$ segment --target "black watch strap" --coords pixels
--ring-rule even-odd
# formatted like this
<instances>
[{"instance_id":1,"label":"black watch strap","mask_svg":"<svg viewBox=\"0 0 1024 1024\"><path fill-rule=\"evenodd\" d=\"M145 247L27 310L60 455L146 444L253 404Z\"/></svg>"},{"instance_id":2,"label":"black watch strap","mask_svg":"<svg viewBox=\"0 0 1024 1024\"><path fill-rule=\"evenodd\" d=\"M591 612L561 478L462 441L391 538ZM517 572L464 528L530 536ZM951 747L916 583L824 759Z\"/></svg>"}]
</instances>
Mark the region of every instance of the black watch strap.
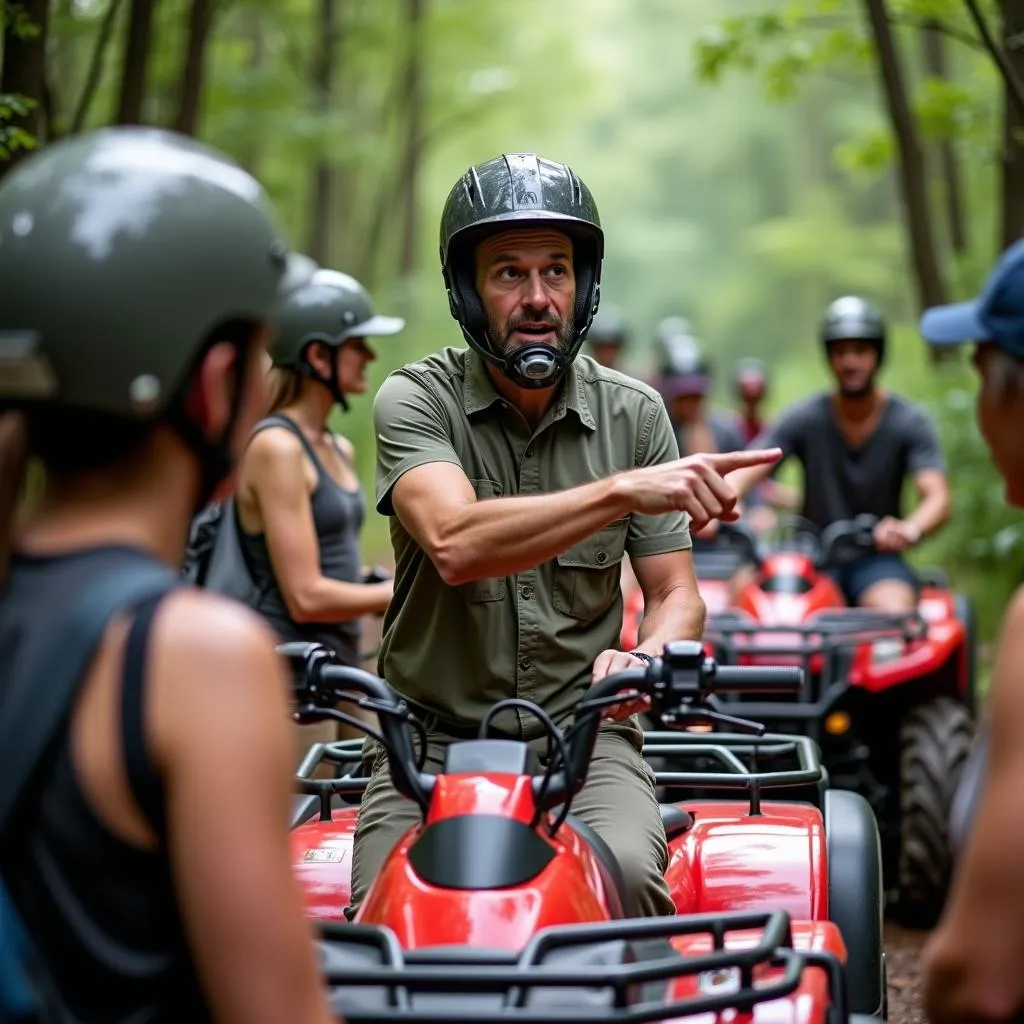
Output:
<instances>
[{"instance_id":1,"label":"black watch strap","mask_svg":"<svg viewBox=\"0 0 1024 1024\"><path fill-rule=\"evenodd\" d=\"M630 655L641 660L649 665L653 664L654 659L653 656L641 651L636 650L628 652Z\"/></svg>"}]
</instances>

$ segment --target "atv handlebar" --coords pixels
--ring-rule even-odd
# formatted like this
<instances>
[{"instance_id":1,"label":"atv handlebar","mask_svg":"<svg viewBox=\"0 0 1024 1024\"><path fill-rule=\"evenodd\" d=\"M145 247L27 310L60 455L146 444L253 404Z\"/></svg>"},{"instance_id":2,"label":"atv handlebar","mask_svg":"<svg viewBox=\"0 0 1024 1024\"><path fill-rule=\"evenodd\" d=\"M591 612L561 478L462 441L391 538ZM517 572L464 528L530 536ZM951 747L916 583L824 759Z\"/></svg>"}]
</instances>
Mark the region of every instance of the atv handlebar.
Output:
<instances>
[{"instance_id":1,"label":"atv handlebar","mask_svg":"<svg viewBox=\"0 0 1024 1024\"><path fill-rule=\"evenodd\" d=\"M646 667L621 671L597 681L583 696L566 733L566 762L557 767L553 760L545 774L534 778L533 786L539 811L565 803L582 787L593 752L604 709L636 698L636 694L649 696L655 709L665 717L681 723L719 721L760 733L763 726L722 715L712 704L715 693L766 692L798 692L803 684L803 669L796 667L751 667L721 666L706 656L699 641L682 641L666 645L663 655ZM363 670L334 663L334 653L318 644L286 643L277 648L294 670L298 718L344 717L333 708L343 695L355 691L365 696L359 705L378 714L381 739L388 753L393 781L398 791L427 809L437 777L418 768L409 724L410 716L406 702L382 679Z\"/></svg>"}]
</instances>

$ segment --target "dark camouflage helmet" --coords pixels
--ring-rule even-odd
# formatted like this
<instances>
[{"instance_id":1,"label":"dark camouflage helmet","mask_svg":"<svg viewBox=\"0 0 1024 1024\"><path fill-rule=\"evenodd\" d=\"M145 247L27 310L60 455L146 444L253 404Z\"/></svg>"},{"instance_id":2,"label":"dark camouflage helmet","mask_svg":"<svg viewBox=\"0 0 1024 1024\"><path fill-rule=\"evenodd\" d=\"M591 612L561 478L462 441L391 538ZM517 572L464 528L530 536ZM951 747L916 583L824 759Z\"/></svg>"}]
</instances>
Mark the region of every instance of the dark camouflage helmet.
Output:
<instances>
[{"instance_id":1,"label":"dark camouflage helmet","mask_svg":"<svg viewBox=\"0 0 1024 1024\"><path fill-rule=\"evenodd\" d=\"M271 322L282 294L308 277L315 265L289 252L262 188L252 176L220 153L188 137L154 127L110 127L53 143L26 158L0 182L0 404L61 406L143 421L164 415L215 329L231 321Z\"/></svg>"},{"instance_id":2,"label":"dark camouflage helmet","mask_svg":"<svg viewBox=\"0 0 1024 1024\"><path fill-rule=\"evenodd\" d=\"M554 386L575 358L589 330L598 305L604 239L596 204L588 188L568 166L529 153L504 155L468 169L449 194L442 216L440 234L440 258L451 311L472 348L520 387L539 388ZM475 284L475 250L482 237L515 227L546 227L563 231L574 241L573 262L576 289L572 331L568 352L545 344L528 344L506 358L491 350L487 317Z\"/></svg>"},{"instance_id":3,"label":"dark camouflage helmet","mask_svg":"<svg viewBox=\"0 0 1024 1024\"><path fill-rule=\"evenodd\" d=\"M878 351L878 366L882 364L885 356L886 328L884 317L878 308L867 300L856 296L844 296L834 301L827 307L820 328L820 340L827 350L833 342L858 340L872 343Z\"/></svg>"}]
</instances>

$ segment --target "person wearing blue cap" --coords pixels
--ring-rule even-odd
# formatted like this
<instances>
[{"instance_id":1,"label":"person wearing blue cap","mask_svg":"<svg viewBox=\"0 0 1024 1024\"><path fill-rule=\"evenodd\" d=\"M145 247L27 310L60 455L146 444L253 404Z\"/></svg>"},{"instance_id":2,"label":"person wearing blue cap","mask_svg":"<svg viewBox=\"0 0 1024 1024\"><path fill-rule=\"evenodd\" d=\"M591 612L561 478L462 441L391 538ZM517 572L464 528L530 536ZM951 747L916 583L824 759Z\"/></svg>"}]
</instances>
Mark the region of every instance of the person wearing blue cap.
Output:
<instances>
[{"instance_id":1,"label":"person wearing blue cap","mask_svg":"<svg viewBox=\"0 0 1024 1024\"><path fill-rule=\"evenodd\" d=\"M934 423L924 409L878 385L877 376L886 356L886 327L883 315L873 304L858 296L843 296L829 305L820 326L820 340L836 387L811 396L783 412L749 447L782 447L783 461L791 456L801 463L804 474L802 517L822 531L834 523L869 514L877 520L873 530L874 550L839 565L832 571L849 603L893 614L910 613L916 606L920 581L902 554L944 525L950 515L951 503L945 463ZM776 468L767 466L737 471L729 480L740 499ZM908 476L914 482L920 500L909 514L903 515L903 487Z\"/></svg>"},{"instance_id":2,"label":"person wearing blue cap","mask_svg":"<svg viewBox=\"0 0 1024 1024\"><path fill-rule=\"evenodd\" d=\"M1024 689L1017 682L1024 659L1024 587L1016 593L1006 614L995 660L984 745L978 749L982 766L967 794L973 818L963 846L944 914L924 953L924 1001L929 1020L936 1024L1019 1020L1024 1012L1024 895L1024 830L1024 747L1018 739L1024 720ZM977 408L979 426L1004 483L1007 502L1024 509L1024 330L1024 239L1007 250L991 272L980 294L968 302L926 310L919 329L932 346L974 345L973 360L981 379Z\"/></svg>"}]
</instances>

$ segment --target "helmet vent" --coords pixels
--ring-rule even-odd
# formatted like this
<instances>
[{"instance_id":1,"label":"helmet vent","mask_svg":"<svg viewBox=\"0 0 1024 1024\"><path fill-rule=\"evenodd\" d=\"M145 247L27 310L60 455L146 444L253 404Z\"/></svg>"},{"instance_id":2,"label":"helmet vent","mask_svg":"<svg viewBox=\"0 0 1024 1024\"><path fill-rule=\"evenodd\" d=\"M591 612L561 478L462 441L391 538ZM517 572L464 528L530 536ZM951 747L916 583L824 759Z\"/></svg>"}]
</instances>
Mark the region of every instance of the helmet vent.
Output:
<instances>
[{"instance_id":1,"label":"helmet vent","mask_svg":"<svg viewBox=\"0 0 1024 1024\"><path fill-rule=\"evenodd\" d=\"M158 405L162 389L159 381L153 374L142 374L135 378L129 386L129 398L132 408L139 412L152 412Z\"/></svg>"}]
</instances>

